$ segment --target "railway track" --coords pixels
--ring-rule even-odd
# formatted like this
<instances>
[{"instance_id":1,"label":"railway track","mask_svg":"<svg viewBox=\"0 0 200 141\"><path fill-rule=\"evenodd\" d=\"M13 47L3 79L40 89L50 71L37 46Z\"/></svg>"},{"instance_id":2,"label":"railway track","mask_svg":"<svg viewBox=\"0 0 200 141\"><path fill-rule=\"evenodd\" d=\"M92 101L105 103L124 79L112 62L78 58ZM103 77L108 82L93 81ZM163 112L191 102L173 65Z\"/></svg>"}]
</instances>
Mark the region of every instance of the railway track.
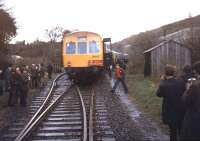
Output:
<instances>
[{"instance_id":1,"label":"railway track","mask_svg":"<svg viewBox=\"0 0 200 141\"><path fill-rule=\"evenodd\" d=\"M84 106L82 102L80 100L81 98L78 93L71 89L62 95L51 102L51 103L40 116L37 120L38 120L38 123L36 123L32 126L33 130L33 131L29 133L31 134L26 136L27 140L70 140L75 141L82 140L86 140L87 132L85 133L86 130L84 120L86 120L86 115L84 115ZM35 129L34 131L34 126L36 126Z\"/></svg>"},{"instance_id":2,"label":"railway track","mask_svg":"<svg viewBox=\"0 0 200 141\"><path fill-rule=\"evenodd\" d=\"M22 122L21 119L18 123L14 123L14 127L11 128L8 134L4 136L4 140L26 141L29 140L40 141L44 140L53 141L59 140L60 141L64 140L75 141L91 141L98 140L115 141L114 136L110 126L109 126L106 118L108 110L107 112L103 99L99 98L95 98L95 93L93 87L83 88L79 88L78 86L72 85L65 75L66 74L62 74L56 78L51 85L50 89L48 94L41 96L36 97L30 106L29 115L30 116L29 121L27 119Z\"/></svg>"},{"instance_id":3,"label":"railway track","mask_svg":"<svg viewBox=\"0 0 200 141\"><path fill-rule=\"evenodd\" d=\"M53 84L49 94L45 100L45 101L33 117L21 132L15 140L15 141L30 140L70 140L74 141L79 140L86 141L87 139L87 123L85 105L82 96L78 87L72 86L64 91L63 91L63 87L64 86L59 86L56 81L55 84ZM60 91L59 89L60 87L62 88ZM56 86L54 85L57 84ZM44 103L46 102L47 104ZM38 115L36 114L39 113Z\"/></svg>"},{"instance_id":4,"label":"railway track","mask_svg":"<svg viewBox=\"0 0 200 141\"><path fill-rule=\"evenodd\" d=\"M94 140L97 141L116 141L115 136L111 126L110 125L108 117L108 110L105 102L105 98L103 96L96 93L94 99L94 110L93 114L94 121ZM114 116L113 119L115 118Z\"/></svg>"},{"instance_id":5,"label":"railway track","mask_svg":"<svg viewBox=\"0 0 200 141\"><path fill-rule=\"evenodd\" d=\"M64 92L71 86L71 82L69 81L67 76L63 73L64 74L61 74L54 79L53 82L48 83L47 86L43 92L38 96L35 97L32 102L27 108L27 114L21 118L19 119L14 123L13 123L12 127L10 127L6 133L5 132L2 138L1 136L1 140L10 141L12 141L16 139L20 134L26 130L29 125L35 120L37 116L41 114L41 113L48 105L52 100L58 96L63 92Z\"/></svg>"},{"instance_id":6,"label":"railway track","mask_svg":"<svg viewBox=\"0 0 200 141\"><path fill-rule=\"evenodd\" d=\"M98 95L95 90L93 86L89 86L91 87L81 88L80 89L81 93L83 97L83 100L85 104L87 116L88 132L88 141L116 141L112 128L109 123L108 114L107 106L106 106L104 97L102 95Z\"/></svg>"}]
</instances>

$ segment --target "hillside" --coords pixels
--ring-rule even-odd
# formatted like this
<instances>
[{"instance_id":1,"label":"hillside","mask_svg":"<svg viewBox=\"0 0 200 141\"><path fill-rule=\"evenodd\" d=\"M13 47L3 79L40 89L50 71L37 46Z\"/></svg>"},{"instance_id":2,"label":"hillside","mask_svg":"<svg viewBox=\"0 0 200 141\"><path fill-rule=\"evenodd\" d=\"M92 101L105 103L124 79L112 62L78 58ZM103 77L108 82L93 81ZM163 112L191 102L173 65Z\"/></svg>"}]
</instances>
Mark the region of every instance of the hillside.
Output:
<instances>
[{"instance_id":1,"label":"hillside","mask_svg":"<svg viewBox=\"0 0 200 141\"><path fill-rule=\"evenodd\" d=\"M143 72L143 67L144 59L143 52L148 49L158 44L164 40L169 38L172 39L177 40L183 44L185 44L187 47L192 49L192 61L194 62L200 59L199 55L200 51L199 47L200 45L200 15L197 16L189 18L183 20L168 24L152 30L144 32L138 33L140 34L129 36L131 37L126 38L119 42L114 43L113 46L114 50L120 51L129 54L129 71L135 73L139 73Z\"/></svg>"},{"instance_id":2,"label":"hillside","mask_svg":"<svg viewBox=\"0 0 200 141\"><path fill-rule=\"evenodd\" d=\"M144 34L149 34L156 35L156 37L159 37L164 35L171 34L180 30L187 28L196 27L200 27L200 15L197 16L189 18L183 20L168 24L152 30L144 32L138 33L140 34L133 35L122 40L123 41L117 42L113 44L114 48L119 47L119 43L121 45L133 44L134 42L136 45L137 41L136 41L138 37L139 36L140 36Z\"/></svg>"}]
</instances>

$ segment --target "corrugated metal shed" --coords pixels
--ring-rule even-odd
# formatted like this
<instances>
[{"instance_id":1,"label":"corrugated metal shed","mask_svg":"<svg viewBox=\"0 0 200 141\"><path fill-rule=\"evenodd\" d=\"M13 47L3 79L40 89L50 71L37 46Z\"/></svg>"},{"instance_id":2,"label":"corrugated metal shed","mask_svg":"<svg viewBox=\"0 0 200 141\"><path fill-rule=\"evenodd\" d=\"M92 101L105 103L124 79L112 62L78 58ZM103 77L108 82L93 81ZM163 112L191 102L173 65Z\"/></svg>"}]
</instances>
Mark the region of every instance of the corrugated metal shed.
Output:
<instances>
[{"instance_id":1,"label":"corrugated metal shed","mask_svg":"<svg viewBox=\"0 0 200 141\"><path fill-rule=\"evenodd\" d=\"M146 76L155 75L159 75L163 73L164 67L167 64L171 64L176 66L178 71L182 70L185 65L190 65L191 63L191 50L188 48L187 48L182 44L176 41L172 40L166 40L168 41L164 41L156 46L145 51L144 52L145 58L144 75Z\"/></svg>"}]
</instances>

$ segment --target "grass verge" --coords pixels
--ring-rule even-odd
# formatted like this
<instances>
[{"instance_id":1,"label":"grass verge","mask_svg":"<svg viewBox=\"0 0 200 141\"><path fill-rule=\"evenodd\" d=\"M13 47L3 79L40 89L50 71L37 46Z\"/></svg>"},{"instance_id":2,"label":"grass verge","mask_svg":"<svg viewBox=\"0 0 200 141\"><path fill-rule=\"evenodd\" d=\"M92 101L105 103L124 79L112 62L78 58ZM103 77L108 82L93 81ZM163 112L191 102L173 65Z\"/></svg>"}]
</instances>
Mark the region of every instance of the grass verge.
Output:
<instances>
[{"instance_id":1,"label":"grass verge","mask_svg":"<svg viewBox=\"0 0 200 141\"><path fill-rule=\"evenodd\" d=\"M159 84L157 80L153 80L149 78L145 78L141 75L127 75L127 82L129 89L129 94L131 98L137 106L142 113L141 115L147 117L152 121L156 122L161 129L162 131L167 132L167 130L166 126L162 123L161 119L161 115L162 99L156 96L155 94L158 84Z\"/></svg>"}]
</instances>

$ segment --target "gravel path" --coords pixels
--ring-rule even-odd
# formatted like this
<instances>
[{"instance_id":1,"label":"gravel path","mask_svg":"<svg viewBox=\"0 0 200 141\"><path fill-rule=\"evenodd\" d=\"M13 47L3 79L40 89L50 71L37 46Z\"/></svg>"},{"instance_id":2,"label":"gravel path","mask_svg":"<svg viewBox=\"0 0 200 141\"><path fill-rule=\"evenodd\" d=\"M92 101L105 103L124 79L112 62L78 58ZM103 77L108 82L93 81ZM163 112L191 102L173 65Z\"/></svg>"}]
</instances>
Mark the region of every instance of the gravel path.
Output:
<instances>
[{"instance_id":1,"label":"gravel path","mask_svg":"<svg viewBox=\"0 0 200 141\"><path fill-rule=\"evenodd\" d=\"M148 119L149 118L143 117L141 116L141 112L137 109L136 105L131 101L127 95L125 95L121 89L121 85L116 91L116 94L114 94L110 93L111 87L113 81L109 79L110 78L106 76L106 77L98 82L96 90L100 96L101 94L104 99L105 99L108 109L109 113L108 116L110 123L110 124L113 129L115 136L115 138L119 141L136 141L141 140L141 141L145 140L158 141L165 141L169 140L169 139L168 135L164 134L156 124Z\"/></svg>"}]
</instances>

